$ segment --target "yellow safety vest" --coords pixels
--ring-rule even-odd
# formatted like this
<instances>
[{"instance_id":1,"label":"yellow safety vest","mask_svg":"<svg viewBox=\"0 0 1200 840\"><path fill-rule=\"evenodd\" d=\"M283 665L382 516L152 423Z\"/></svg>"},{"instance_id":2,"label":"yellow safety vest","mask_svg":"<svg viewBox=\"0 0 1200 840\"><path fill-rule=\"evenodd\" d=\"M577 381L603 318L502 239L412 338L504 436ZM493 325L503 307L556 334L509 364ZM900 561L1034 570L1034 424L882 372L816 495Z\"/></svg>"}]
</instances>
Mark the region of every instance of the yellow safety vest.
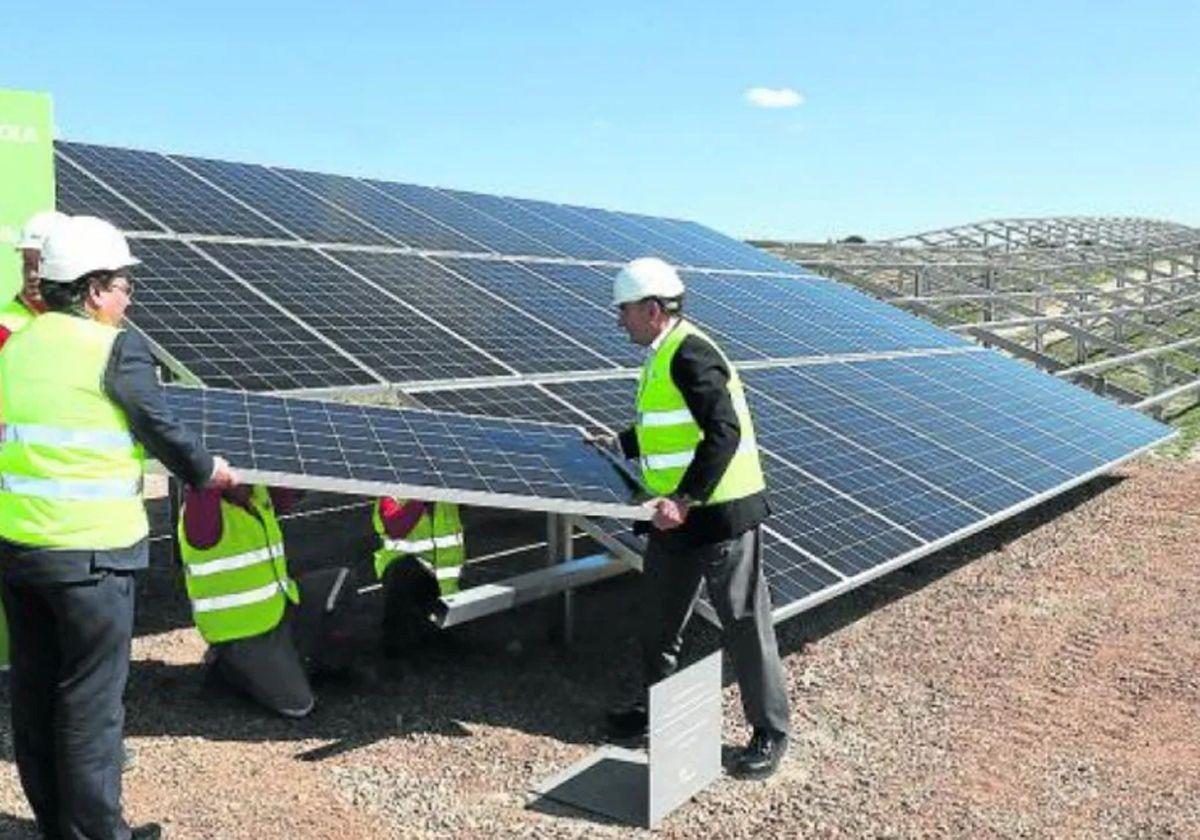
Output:
<instances>
[{"instance_id":1,"label":"yellow safety vest","mask_svg":"<svg viewBox=\"0 0 1200 840\"><path fill-rule=\"evenodd\" d=\"M703 432L692 415L682 394L671 377L672 360L684 340L693 335L705 339L720 353L718 346L693 324L681 319L669 333L643 366L639 382L635 431L638 442L643 484L657 495L669 495L676 490L703 437ZM742 383L735 367L721 354L731 374L727 386L739 421L740 431L739 448L708 499L694 500L696 504L711 505L746 497L765 490L765 486L753 425Z\"/></svg>"},{"instance_id":2,"label":"yellow safety vest","mask_svg":"<svg viewBox=\"0 0 1200 840\"><path fill-rule=\"evenodd\" d=\"M465 542L458 504L448 502L426 502L425 510L415 526L404 538L396 539L388 535L380 513L381 500L376 500L373 509L373 522L379 542L374 555L374 563L377 576L381 579L389 566L402 556L414 556L437 578L440 595L448 595L459 591L459 578L465 555ZM405 500L396 498L397 503L404 504Z\"/></svg>"},{"instance_id":3,"label":"yellow safety vest","mask_svg":"<svg viewBox=\"0 0 1200 840\"><path fill-rule=\"evenodd\" d=\"M185 583L197 628L206 642L215 643L257 636L274 629L283 618L287 601L299 603L299 589L289 576L282 535L268 488L256 484L251 490L249 509L220 499L221 538L210 548L197 548L188 542L184 519L181 512L178 529L180 550L185 572Z\"/></svg>"},{"instance_id":4,"label":"yellow safety vest","mask_svg":"<svg viewBox=\"0 0 1200 840\"><path fill-rule=\"evenodd\" d=\"M4 431L0 454L0 537L16 543L47 548L112 549L129 547L148 535L148 524L142 499L143 449L133 438L125 414L103 391L102 382L114 342L120 330L86 318L60 313L45 313L9 338L0 357L0 403L4 408Z\"/></svg>"}]
</instances>

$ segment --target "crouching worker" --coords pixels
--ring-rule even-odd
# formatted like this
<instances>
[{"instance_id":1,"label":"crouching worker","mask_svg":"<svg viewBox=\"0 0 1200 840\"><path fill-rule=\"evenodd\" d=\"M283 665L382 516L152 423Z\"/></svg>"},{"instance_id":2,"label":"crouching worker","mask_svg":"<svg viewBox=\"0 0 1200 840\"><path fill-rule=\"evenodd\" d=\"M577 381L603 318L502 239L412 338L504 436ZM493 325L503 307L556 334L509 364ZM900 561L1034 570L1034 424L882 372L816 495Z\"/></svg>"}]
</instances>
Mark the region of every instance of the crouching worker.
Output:
<instances>
[{"instance_id":1,"label":"crouching worker","mask_svg":"<svg viewBox=\"0 0 1200 840\"><path fill-rule=\"evenodd\" d=\"M179 522L179 541L187 591L198 631L211 647L205 658L216 680L251 697L254 701L282 716L300 718L310 714L316 701L309 679L311 672L339 672L349 666L349 647L337 611L348 577L348 569L341 567L316 570L293 580L289 574L282 533L275 511L286 512L297 502L298 492L256 485L224 491L187 491Z\"/></svg>"},{"instance_id":2,"label":"crouching worker","mask_svg":"<svg viewBox=\"0 0 1200 840\"><path fill-rule=\"evenodd\" d=\"M373 522L378 541L374 557L376 575L383 585L385 595L382 633L384 657L394 659L418 647L436 632L432 620L439 597L459 592L459 578L465 555L465 542L458 504L448 502L426 502L389 497L376 500L373 513Z\"/></svg>"}]
</instances>

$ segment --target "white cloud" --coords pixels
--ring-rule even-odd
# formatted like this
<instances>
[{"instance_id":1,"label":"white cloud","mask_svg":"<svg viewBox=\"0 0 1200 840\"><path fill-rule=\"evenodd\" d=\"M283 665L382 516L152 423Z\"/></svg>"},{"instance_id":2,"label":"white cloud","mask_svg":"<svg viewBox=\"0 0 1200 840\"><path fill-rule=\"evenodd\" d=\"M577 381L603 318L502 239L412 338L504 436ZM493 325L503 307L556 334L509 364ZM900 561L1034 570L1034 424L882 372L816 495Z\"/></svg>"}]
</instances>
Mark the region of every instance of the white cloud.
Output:
<instances>
[{"instance_id":1,"label":"white cloud","mask_svg":"<svg viewBox=\"0 0 1200 840\"><path fill-rule=\"evenodd\" d=\"M747 102L756 107L765 108L790 108L798 106L804 103L804 96L792 88L777 88L753 87L746 90L744 96Z\"/></svg>"}]
</instances>

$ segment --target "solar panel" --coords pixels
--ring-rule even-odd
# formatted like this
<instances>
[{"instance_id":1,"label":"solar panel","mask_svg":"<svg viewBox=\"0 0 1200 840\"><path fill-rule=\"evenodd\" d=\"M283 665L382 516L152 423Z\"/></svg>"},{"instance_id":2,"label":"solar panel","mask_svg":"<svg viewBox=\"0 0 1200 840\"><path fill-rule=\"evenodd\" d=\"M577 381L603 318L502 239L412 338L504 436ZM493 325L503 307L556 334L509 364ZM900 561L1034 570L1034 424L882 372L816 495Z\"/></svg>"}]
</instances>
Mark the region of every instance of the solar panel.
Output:
<instances>
[{"instance_id":1,"label":"solar panel","mask_svg":"<svg viewBox=\"0 0 1200 840\"><path fill-rule=\"evenodd\" d=\"M796 273L797 265L787 261L752 246L738 239L724 235L712 229L691 221L677 220L663 220L668 224L681 226L690 234L717 247L723 251L730 252L734 261L732 268L750 271L762 271L787 275Z\"/></svg>"},{"instance_id":2,"label":"solar panel","mask_svg":"<svg viewBox=\"0 0 1200 840\"><path fill-rule=\"evenodd\" d=\"M133 253L144 262L134 270L136 294L129 316L137 328L158 347L159 355L170 359L177 372L212 386L267 390L334 387L372 383L378 381L351 360L331 350L322 338L292 319L190 247L177 242L160 240L137 240L132 243Z\"/></svg>"},{"instance_id":3,"label":"solar panel","mask_svg":"<svg viewBox=\"0 0 1200 840\"><path fill-rule=\"evenodd\" d=\"M939 348L960 348L974 346L971 342L832 281L812 277L780 278L752 276L720 272L684 272L686 285L685 308L701 323L716 326L774 357Z\"/></svg>"},{"instance_id":4,"label":"solar panel","mask_svg":"<svg viewBox=\"0 0 1200 840\"><path fill-rule=\"evenodd\" d=\"M384 192L393 198L443 223L496 253L518 255L564 256L560 251L487 214L435 189L408 184L367 180L368 184Z\"/></svg>"},{"instance_id":5,"label":"solar panel","mask_svg":"<svg viewBox=\"0 0 1200 840\"><path fill-rule=\"evenodd\" d=\"M169 229L180 233L217 234L267 238L291 238L283 229L189 174L161 154L77 143L59 142L56 146L60 153L131 201Z\"/></svg>"},{"instance_id":6,"label":"solar panel","mask_svg":"<svg viewBox=\"0 0 1200 840\"><path fill-rule=\"evenodd\" d=\"M371 245L397 245L397 241L351 216L344 211L289 181L266 167L177 155L171 155L173 160L273 219L297 237L315 242L344 242Z\"/></svg>"},{"instance_id":7,"label":"solar panel","mask_svg":"<svg viewBox=\"0 0 1200 840\"><path fill-rule=\"evenodd\" d=\"M408 255L359 252L339 252L337 258L373 280L430 317L468 339L473 345L509 366L511 370L524 373L583 370L612 367L611 362L564 332L557 331L531 313L491 295L426 258Z\"/></svg>"},{"instance_id":8,"label":"solar panel","mask_svg":"<svg viewBox=\"0 0 1200 840\"><path fill-rule=\"evenodd\" d=\"M374 496L387 494L491 506L646 519L647 511L633 503L627 483L606 459L582 441L576 427L413 410L333 403L244 392L169 386L166 401L183 422L198 431L209 451L224 455L248 482L279 483L314 489Z\"/></svg>"},{"instance_id":9,"label":"solar panel","mask_svg":"<svg viewBox=\"0 0 1200 840\"><path fill-rule=\"evenodd\" d=\"M381 191L353 178L281 168L276 171L321 198L334 204L405 245L433 250L488 252L487 247L463 234L391 198Z\"/></svg>"},{"instance_id":10,"label":"solar panel","mask_svg":"<svg viewBox=\"0 0 1200 840\"><path fill-rule=\"evenodd\" d=\"M201 248L231 270L379 375L380 380L394 382L505 374L505 368L384 291L378 290L315 250L300 248L204 243Z\"/></svg>"},{"instance_id":11,"label":"solar panel","mask_svg":"<svg viewBox=\"0 0 1200 840\"><path fill-rule=\"evenodd\" d=\"M92 215L106 219L126 231L149 231L162 232L166 230L95 179L88 176L74 164L61 155L56 155L55 166L57 209L69 215Z\"/></svg>"},{"instance_id":12,"label":"solar panel","mask_svg":"<svg viewBox=\"0 0 1200 840\"><path fill-rule=\"evenodd\" d=\"M552 247L562 254L576 259L597 260L622 260L621 253L605 247L578 233L545 218L516 200L490 195L443 189L442 192L474 208L504 221L529 236Z\"/></svg>"},{"instance_id":13,"label":"solar panel","mask_svg":"<svg viewBox=\"0 0 1200 840\"><path fill-rule=\"evenodd\" d=\"M703 238L690 229L668 219L645 216L640 214L622 213L620 215L629 222L650 230L659 235L684 244L693 252L699 254L699 260L696 265L709 268L728 269L739 269L749 267L745 260L741 258L736 250L723 242L724 237Z\"/></svg>"},{"instance_id":14,"label":"solar panel","mask_svg":"<svg viewBox=\"0 0 1200 840\"><path fill-rule=\"evenodd\" d=\"M577 429L525 422L551 420L621 429L633 421L637 370L645 357L615 323L610 280L620 261L655 253L687 269L685 311L743 367L774 513L764 529L764 564L778 617L799 611L1048 497L1165 438L1166 428L877 301L691 222L450 190L74 144L60 144L60 203L72 211L111 216L127 229L281 240L276 243L136 239L135 250L144 260L133 320L167 364L188 379L249 389L336 388L392 382L419 404L454 415L298 402L245 394L172 390L172 396L214 443L257 474L342 492L391 492L569 512L632 514L625 485L600 455L582 444ZM609 538L625 529L610 520L596 526Z\"/></svg>"},{"instance_id":15,"label":"solar panel","mask_svg":"<svg viewBox=\"0 0 1200 840\"><path fill-rule=\"evenodd\" d=\"M611 306L602 307L564 286L555 283L538 270L538 264L523 264L507 261L438 257L436 261L559 330L569 335L613 363L623 365L640 365L644 358L644 351L633 344L617 323L615 311Z\"/></svg>"},{"instance_id":16,"label":"solar panel","mask_svg":"<svg viewBox=\"0 0 1200 840\"><path fill-rule=\"evenodd\" d=\"M693 248L680 239L639 224L626 214L593 208L571 206L563 208L568 212L587 219L599 226L605 227L638 244L640 255L650 255L659 256L677 265L709 266L705 252Z\"/></svg>"},{"instance_id":17,"label":"solar panel","mask_svg":"<svg viewBox=\"0 0 1200 840\"><path fill-rule=\"evenodd\" d=\"M573 410L569 406L547 394L545 390L533 385L444 389L409 394L427 408L433 410L504 418L585 425L589 422L587 418Z\"/></svg>"},{"instance_id":18,"label":"solar panel","mask_svg":"<svg viewBox=\"0 0 1200 840\"><path fill-rule=\"evenodd\" d=\"M527 263L526 267L574 294L589 301L593 306L611 313L609 331L622 332L615 322L616 310L612 303L612 282L616 269L566 263ZM733 336L726 330L756 326L744 316L725 307L714 307L709 301L701 300L695 305L701 310L700 315L716 315L706 319L699 317L693 309L693 300L689 298L684 301L688 317L699 323L734 361L766 358L766 353Z\"/></svg>"},{"instance_id":19,"label":"solar panel","mask_svg":"<svg viewBox=\"0 0 1200 840\"><path fill-rule=\"evenodd\" d=\"M551 223L571 231L575 234L606 249L616 256L615 260L624 261L639 256L647 255L644 244L634 241L607 227L596 223L574 212L562 205L528 199L507 199L528 213L539 216Z\"/></svg>"}]
</instances>

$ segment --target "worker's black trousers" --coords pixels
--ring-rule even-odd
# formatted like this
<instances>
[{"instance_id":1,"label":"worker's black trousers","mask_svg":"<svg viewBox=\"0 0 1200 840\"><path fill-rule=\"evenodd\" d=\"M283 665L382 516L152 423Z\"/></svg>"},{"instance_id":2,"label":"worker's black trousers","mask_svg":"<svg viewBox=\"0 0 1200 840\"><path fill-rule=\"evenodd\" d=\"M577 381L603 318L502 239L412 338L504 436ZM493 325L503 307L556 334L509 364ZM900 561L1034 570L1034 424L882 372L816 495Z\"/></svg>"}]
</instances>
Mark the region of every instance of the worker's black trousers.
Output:
<instances>
[{"instance_id":1,"label":"worker's black trousers","mask_svg":"<svg viewBox=\"0 0 1200 840\"><path fill-rule=\"evenodd\" d=\"M760 533L754 528L735 538L699 546L688 546L669 532L652 531L644 559L643 574L641 636L645 685L650 685L676 672L685 627L699 595L702 580L706 585L709 598L722 624L724 646L731 659L738 680L745 719L752 727L781 735L789 732L789 706L772 618L772 609L761 566Z\"/></svg>"},{"instance_id":2,"label":"worker's black trousers","mask_svg":"<svg viewBox=\"0 0 1200 840\"><path fill-rule=\"evenodd\" d=\"M124 720L123 696L128 673L134 606L134 583L131 573L97 572L92 581L30 585L4 582L2 592L10 632L13 747L21 782L42 833L48 838L75 840L127 840L130 831L121 814L122 731Z\"/></svg>"}]
</instances>

